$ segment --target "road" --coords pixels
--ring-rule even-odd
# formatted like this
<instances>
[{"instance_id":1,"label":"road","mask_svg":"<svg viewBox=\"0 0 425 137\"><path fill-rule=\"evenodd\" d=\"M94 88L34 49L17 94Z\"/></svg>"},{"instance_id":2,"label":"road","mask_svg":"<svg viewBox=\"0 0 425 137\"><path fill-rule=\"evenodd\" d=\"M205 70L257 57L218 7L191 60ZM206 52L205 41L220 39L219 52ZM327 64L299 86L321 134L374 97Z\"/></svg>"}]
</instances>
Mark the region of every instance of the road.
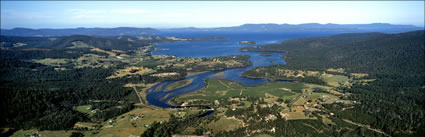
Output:
<instances>
[{"instance_id":1,"label":"road","mask_svg":"<svg viewBox=\"0 0 425 137\"><path fill-rule=\"evenodd\" d=\"M373 128L369 125L359 124L361 123L356 123L350 120L344 119L342 120L344 121L360 127L363 127L376 132L379 133L383 134L383 135L391 137L392 136L390 136L381 130Z\"/></svg>"},{"instance_id":2,"label":"road","mask_svg":"<svg viewBox=\"0 0 425 137\"><path fill-rule=\"evenodd\" d=\"M140 102L140 104L144 104L143 101L137 91L136 87L133 87L134 90Z\"/></svg>"}]
</instances>

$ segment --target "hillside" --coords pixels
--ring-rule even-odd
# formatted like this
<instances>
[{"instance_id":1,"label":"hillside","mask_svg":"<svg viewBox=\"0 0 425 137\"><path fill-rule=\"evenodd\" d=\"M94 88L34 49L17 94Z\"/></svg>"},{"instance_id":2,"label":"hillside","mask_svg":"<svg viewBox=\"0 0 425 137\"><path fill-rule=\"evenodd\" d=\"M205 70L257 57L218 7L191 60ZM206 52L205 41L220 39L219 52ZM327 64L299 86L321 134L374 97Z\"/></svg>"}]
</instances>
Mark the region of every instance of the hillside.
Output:
<instances>
[{"instance_id":1,"label":"hillside","mask_svg":"<svg viewBox=\"0 0 425 137\"><path fill-rule=\"evenodd\" d=\"M163 39L157 39L141 40L135 37L128 36L112 37L89 36L87 35L71 35L73 36L51 37L32 37L10 36L1 36L1 43L0 47L7 48L40 48L59 49L82 48L91 48L112 49L127 50L145 46L149 44L149 43L171 41L161 37L159 37Z\"/></svg>"},{"instance_id":2,"label":"hillside","mask_svg":"<svg viewBox=\"0 0 425 137\"><path fill-rule=\"evenodd\" d=\"M288 64L288 67L297 68L307 68L325 70L329 68L343 68L350 72L396 73L423 73L424 63L424 31L414 31L412 32L394 34L372 33L344 34L314 38L304 38L285 41L279 44L243 48L240 50L249 51L258 51L285 52L289 54L284 57Z\"/></svg>"},{"instance_id":3,"label":"hillside","mask_svg":"<svg viewBox=\"0 0 425 137\"><path fill-rule=\"evenodd\" d=\"M425 118L423 115L425 106L424 93L425 72L424 67L425 50L424 45L424 31L415 31L411 32L394 34L370 33L354 34L344 34L325 37L296 39L285 41L279 44L261 46L257 46L240 49L244 51L257 51L284 52L289 53L284 57L288 65L272 66L257 68L244 72L243 75L249 77L275 79L297 79L288 75L295 75L294 71L305 76L312 75L304 72L320 72L329 76L338 75L344 75L354 80L358 80L362 78L369 79L362 82L356 82L348 85L341 83L337 90L344 93L350 94L348 99L362 102L347 110L343 108L348 106L341 104L336 104L325 107L337 114L340 118L368 125L373 128L380 129L392 136L423 136L425 127L423 122ZM320 79L326 81L329 77L320 77ZM299 81L306 81L306 78Z\"/></svg>"},{"instance_id":4,"label":"hillside","mask_svg":"<svg viewBox=\"0 0 425 137\"><path fill-rule=\"evenodd\" d=\"M89 46L97 48L106 49L116 49L125 50L140 47L147 45L146 44L134 41L130 41L126 39L109 38L103 37L88 36L82 35L75 35L71 36L66 36L57 38L57 39L42 45L36 47L43 48L71 48L80 46L81 47L85 47L83 46L89 47Z\"/></svg>"},{"instance_id":5,"label":"hillside","mask_svg":"<svg viewBox=\"0 0 425 137\"><path fill-rule=\"evenodd\" d=\"M19 48L26 47L31 47L39 45L43 43L45 43L49 41L49 38L47 37L28 37L10 36L0 36L0 47L16 47L14 48L21 47Z\"/></svg>"},{"instance_id":6,"label":"hillside","mask_svg":"<svg viewBox=\"0 0 425 137\"><path fill-rule=\"evenodd\" d=\"M100 36L78 35L70 35L72 36L49 37L18 36L0 36L0 47L5 48L47 48L51 49L88 48L114 49L126 50L133 49L155 43L169 42L180 41L208 41L225 40L228 38L220 37L205 37L183 38L174 37L152 36L140 36L136 37L132 36Z\"/></svg>"}]
</instances>

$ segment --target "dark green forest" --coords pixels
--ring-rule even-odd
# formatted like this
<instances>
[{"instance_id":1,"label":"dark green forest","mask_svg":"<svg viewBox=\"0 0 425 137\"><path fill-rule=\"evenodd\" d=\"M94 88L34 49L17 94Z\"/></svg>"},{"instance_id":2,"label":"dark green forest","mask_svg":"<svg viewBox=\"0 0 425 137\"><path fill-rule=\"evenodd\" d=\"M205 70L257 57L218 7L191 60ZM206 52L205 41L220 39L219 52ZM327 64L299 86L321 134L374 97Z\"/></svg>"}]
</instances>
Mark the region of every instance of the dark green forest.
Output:
<instances>
[{"instance_id":1,"label":"dark green forest","mask_svg":"<svg viewBox=\"0 0 425 137\"><path fill-rule=\"evenodd\" d=\"M125 100L128 102L133 102L135 101L126 99L127 95L132 92L133 89L121 87L124 81L120 80L103 80L113 72L107 69L97 69L87 68L61 71L57 71L50 67L39 64L10 59L2 59L0 73L1 71L1 99L2 101L1 108L8 111L1 114L3 118L0 124L16 128L22 128L26 129L35 127L41 129L70 129L75 122L80 121L89 121L88 117L82 113L73 110L72 107L83 104L88 104L90 100L109 100L114 101Z\"/></svg>"},{"instance_id":2,"label":"dark green forest","mask_svg":"<svg viewBox=\"0 0 425 137\"><path fill-rule=\"evenodd\" d=\"M114 73L115 69L124 67L126 64L121 63L117 64L116 68L92 68L88 67L82 68L75 68L71 65L65 66L66 70L57 71L54 67L28 61L32 59L55 58L76 58L84 54L91 53L101 55L105 53L95 53L85 49L60 49L38 50L27 50L11 49L0 51L0 100L2 100L1 107L2 110L8 110L1 114L0 126L18 129L27 129L36 128L42 130L54 130L71 129L74 124L78 121L103 121L129 111L133 108L133 103L139 102L132 88L122 87L127 83L131 82L135 83L142 82L151 83L166 80L171 78L160 78L148 75L144 75L111 79L105 79ZM86 104L91 104L96 108L103 111L98 112L91 116L74 110L73 107ZM170 79L178 79L183 78L186 72L181 70L170 70L166 68L157 71L162 72L177 71L183 74Z\"/></svg>"},{"instance_id":3,"label":"dark green forest","mask_svg":"<svg viewBox=\"0 0 425 137\"><path fill-rule=\"evenodd\" d=\"M343 34L331 36L314 38L304 38L285 41L279 44L252 47L241 49L251 51L274 51L285 52L289 54L284 57L288 65L272 66L269 67L276 67L306 70L317 70L324 71L329 68L344 68L347 73L369 73L368 79L377 79L366 85L360 83L356 83L350 88L340 88L339 90L345 93L353 93L349 99L361 102L360 104L356 104L354 108L348 111L341 111L341 106L329 105L328 109L336 111L339 117L349 119L356 122L368 124L377 129L381 129L392 136L417 136L424 135L425 127L425 64L425 57L424 30L404 33L394 34L371 33L351 34Z\"/></svg>"},{"instance_id":4,"label":"dark green forest","mask_svg":"<svg viewBox=\"0 0 425 137\"><path fill-rule=\"evenodd\" d=\"M284 57L288 67L297 69L318 70L325 70L329 68L344 68L348 73L357 72L370 72L384 74L424 73L423 68L425 67L424 62L424 30L404 33L394 34L373 33L343 34L323 37L311 38L302 38L285 41L279 44L242 48L242 50L257 51L285 52L288 54Z\"/></svg>"}]
</instances>

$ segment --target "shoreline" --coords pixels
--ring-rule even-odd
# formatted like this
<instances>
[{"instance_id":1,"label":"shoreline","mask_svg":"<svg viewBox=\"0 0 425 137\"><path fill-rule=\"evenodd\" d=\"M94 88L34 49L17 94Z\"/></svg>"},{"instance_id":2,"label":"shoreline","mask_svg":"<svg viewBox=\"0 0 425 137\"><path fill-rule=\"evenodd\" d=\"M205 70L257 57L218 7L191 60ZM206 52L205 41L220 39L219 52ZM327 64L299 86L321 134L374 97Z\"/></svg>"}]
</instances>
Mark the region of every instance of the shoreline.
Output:
<instances>
[{"instance_id":1,"label":"shoreline","mask_svg":"<svg viewBox=\"0 0 425 137\"><path fill-rule=\"evenodd\" d=\"M212 71L201 71L199 72L187 72L186 76L185 77L185 78L188 77L200 74L210 72Z\"/></svg>"}]
</instances>

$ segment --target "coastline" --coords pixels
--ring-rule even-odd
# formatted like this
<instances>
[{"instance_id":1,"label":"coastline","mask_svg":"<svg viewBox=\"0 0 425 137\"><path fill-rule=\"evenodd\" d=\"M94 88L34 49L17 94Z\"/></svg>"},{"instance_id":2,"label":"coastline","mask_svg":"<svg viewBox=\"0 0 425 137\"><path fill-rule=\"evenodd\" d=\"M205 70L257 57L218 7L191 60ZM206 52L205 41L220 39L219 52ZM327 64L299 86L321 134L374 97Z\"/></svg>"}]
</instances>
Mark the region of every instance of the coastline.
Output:
<instances>
[{"instance_id":1,"label":"coastline","mask_svg":"<svg viewBox=\"0 0 425 137\"><path fill-rule=\"evenodd\" d=\"M187 76L186 74L185 79L187 77L196 75L204 73L210 72L212 71L202 71L198 72L187 72Z\"/></svg>"}]
</instances>

